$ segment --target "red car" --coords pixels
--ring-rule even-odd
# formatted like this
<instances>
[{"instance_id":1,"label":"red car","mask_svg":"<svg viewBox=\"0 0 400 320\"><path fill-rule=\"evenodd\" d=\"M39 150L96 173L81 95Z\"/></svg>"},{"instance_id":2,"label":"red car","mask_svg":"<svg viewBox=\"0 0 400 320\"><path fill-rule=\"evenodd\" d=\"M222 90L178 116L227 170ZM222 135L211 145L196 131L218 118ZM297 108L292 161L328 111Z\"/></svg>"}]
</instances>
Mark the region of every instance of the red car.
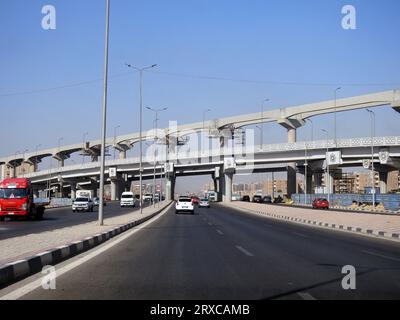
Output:
<instances>
[{"instance_id":1,"label":"red car","mask_svg":"<svg viewBox=\"0 0 400 320\"><path fill-rule=\"evenodd\" d=\"M199 204L200 200L197 196L192 196L191 199L193 206L195 204Z\"/></svg>"},{"instance_id":2,"label":"red car","mask_svg":"<svg viewBox=\"0 0 400 320\"><path fill-rule=\"evenodd\" d=\"M329 209L329 202L325 199L321 198L318 198L313 201L312 206L313 209Z\"/></svg>"}]
</instances>

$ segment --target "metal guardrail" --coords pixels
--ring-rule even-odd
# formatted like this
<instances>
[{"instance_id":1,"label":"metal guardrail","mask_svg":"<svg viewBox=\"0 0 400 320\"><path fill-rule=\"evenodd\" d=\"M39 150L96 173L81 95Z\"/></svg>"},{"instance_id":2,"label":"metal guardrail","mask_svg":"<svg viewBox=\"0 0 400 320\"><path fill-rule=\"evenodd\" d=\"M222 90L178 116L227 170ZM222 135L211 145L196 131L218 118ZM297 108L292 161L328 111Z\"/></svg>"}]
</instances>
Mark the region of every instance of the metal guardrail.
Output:
<instances>
[{"instance_id":1,"label":"metal guardrail","mask_svg":"<svg viewBox=\"0 0 400 320\"><path fill-rule=\"evenodd\" d=\"M372 198L372 194L330 194L330 203L334 206L345 206L343 207L351 206L353 202L371 204L373 200ZM400 210L400 194L376 194L375 199L377 206L380 202L384 207L387 210L395 211ZM295 194L291 196L291 198L295 204L311 204L312 201L317 198L327 198L327 194L310 194L306 195L306 203L304 194Z\"/></svg>"}]
</instances>

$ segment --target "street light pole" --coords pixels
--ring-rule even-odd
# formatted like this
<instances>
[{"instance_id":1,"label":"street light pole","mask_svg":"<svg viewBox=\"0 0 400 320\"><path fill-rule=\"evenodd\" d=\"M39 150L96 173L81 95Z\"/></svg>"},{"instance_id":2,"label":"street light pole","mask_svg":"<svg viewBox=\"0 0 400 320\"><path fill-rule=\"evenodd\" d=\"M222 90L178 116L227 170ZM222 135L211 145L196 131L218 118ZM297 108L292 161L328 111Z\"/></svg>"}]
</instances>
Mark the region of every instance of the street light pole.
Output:
<instances>
[{"instance_id":1,"label":"street light pole","mask_svg":"<svg viewBox=\"0 0 400 320\"><path fill-rule=\"evenodd\" d=\"M25 149L23 153L23 156L22 167L25 161L25 153L29 151L28 149ZM23 166L22 171L22 175L24 178L25 174L25 169Z\"/></svg>"},{"instance_id":2,"label":"street light pole","mask_svg":"<svg viewBox=\"0 0 400 320\"><path fill-rule=\"evenodd\" d=\"M371 120L371 130L370 128L371 134L371 172L372 190L372 194L373 210L375 210L376 202L376 193L375 182L374 163L374 146L375 126L375 114L372 110L366 109L367 112L369 112Z\"/></svg>"},{"instance_id":3,"label":"street light pole","mask_svg":"<svg viewBox=\"0 0 400 320\"><path fill-rule=\"evenodd\" d=\"M159 120L158 116L159 112L161 112L167 110L168 108L166 107L158 109L154 109L150 107L147 107L145 108L155 113L154 126L155 133L154 134L154 143L153 141L154 145L158 139L157 135L158 125L158 120ZM154 159L153 180L153 205L155 208L155 198L156 178L156 154L155 156L156 150L154 146L154 151L153 155ZM159 199L160 200L162 195L161 194Z\"/></svg>"},{"instance_id":4,"label":"street light pole","mask_svg":"<svg viewBox=\"0 0 400 320\"><path fill-rule=\"evenodd\" d=\"M85 161L85 154L84 154L86 147L86 137L87 137L89 133L87 132L86 131L83 135L83 146L82 161L82 165Z\"/></svg>"},{"instance_id":5,"label":"street light pole","mask_svg":"<svg viewBox=\"0 0 400 320\"><path fill-rule=\"evenodd\" d=\"M105 151L106 129L107 103L108 81L108 63L109 41L109 27L110 5L110 0L106 0L106 11L105 34L104 61L104 69L103 92L102 115L101 143L100 178L99 203L98 222L101 227L103 225L104 203L104 190L105 178L104 174L105 168Z\"/></svg>"},{"instance_id":6,"label":"street light pole","mask_svg":"<svg viewBox=\"0 0 400 320\"><path fill-rule=\"evenodd\" d=\"M327 178L326 176L327 184L327 192L328 204L330 201L330 191L331 193L330 186L330 174L329 165L328 156L329 148L328 141L329 135L327 130L322 129L322 131L326 133L326 149L327 147L326 154L326 170Z\"/></svg>"},{"instance_id":7,"label":"street light pole","mask_svg":"<svg viewBox=\"0 0 400 320\"><path fill-rule=\"evenodd\" d=\"M342 88L340 87L339 87L335 89L334 94L334 133L335 145L337 145L337 115L336 111L337 103L337 92Z\"/></svg>"},{"instance_id":8,"label":"street light pole","mask_svg":"<svg viewBox=\"0 0 400 320\"><path fill-rule=\"evenodd\" d=\"M139 72L140 82L140 110L139 114L140 122L140 132L139 136L140 142L139 141L140 151L140 161L139 165L140 195L140 214L142 214L143 201L142 188L142 172L143 170L142 165L143 159L142 132L142 125L143 103L143 97L142 93L143 81L143 72L148 69L153 68L157 66L157 64L153 64L153 65L141 68L138 68L130 64L126 64L127 67L132 68Z\"/></svg>"},{"instance_id":9,"label":"street light pole","mask_svg":"<svg viewBox=\"0 0 400 320\"><path fill-rule=\"evenodd\" d=\"M116 157L115 143L116 145L116 137L117 129L120 128L120 125L116 125L118 126L114 127L114 142L113 140L114 146L114 161Z\"/></svg>"},{"instance_id":10,"label":"street light pole","mask_svg":"<svg viewBox=\"0 0 400 320\"><path fill-rule=\"evenodd\" d=\"M205 128L205 117L207 112L211 112L211 109L209 108L203 111L203 117L202 121L203 119L202 132L204 136ZM203 140L202 146L203 152L201 153L204 153L204 142Z\"/></svg>"},{"instance_id":11,"label":"street light pole","mask_svg":"<svg viewBox=\"0 0 400 320\"><path fill-rule=\"evenodd\" d=\"M270 99L264 99L261 104L261 130L260 145L261 145L260 149L262 149L263 143L263 132L264 116L264 103L270 101Z\"/></svg>"},{"instance_id":12,"label":"street light pole","mask_svg":"<svg viewBox=\"0 0 400 320\"><path fill-rule=\"evenodd\" d=\"M257 125L256 124L256 129L257 127L260 131L260 137L262 137L262 127ZM262 143L260 139L260 144L259 149L262 150Z\"/></svg>"}]
</instances>

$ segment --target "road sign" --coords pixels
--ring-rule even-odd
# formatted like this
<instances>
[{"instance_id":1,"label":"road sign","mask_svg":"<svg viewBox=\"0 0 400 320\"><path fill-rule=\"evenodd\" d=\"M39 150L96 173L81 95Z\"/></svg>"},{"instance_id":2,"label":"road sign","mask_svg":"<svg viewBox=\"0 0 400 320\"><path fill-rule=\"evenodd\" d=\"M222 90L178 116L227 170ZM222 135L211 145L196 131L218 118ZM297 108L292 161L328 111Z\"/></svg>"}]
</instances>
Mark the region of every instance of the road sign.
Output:
<instances>
[{"instance_id":1,"label":"road sign","mask_svg":"<svg viewBox=\"0 0 400 320\"><path fill-rule=\"evenodd\" d=\"M117 168L115 167L110 167L109 170L109 177L112 178L117 176Z\"/></svg>"},{"instance_id":2,"label":"road sign","mask_svg":"<svg viewBox=\"0 0 400 320\"><path fill-rule=\"evenodd\" d=\"M389 152L387 151L383 151L379 152L379 159L381 164L387 164L389 157Z\"/></svg>"},{"instance_id":3,"label":"road sign","mask_svg":"<svg viewBox=\"0 0 400 320\"><path fill-rule=\"evenodd\" d=\"M328 165L337 165L341 164L341 151L328 151L330 152L326 152L326 157Z\"/></svg>"},{"instance_id":4,"label":"road sign","mask_svg":"<svg viewBox=\"0 0 400 320\"><path fill-rule=\"evenodd\" d=\"M371 161L372 160L367 159L363 159L362 162L363 163L363 167L364 169L368 169L370 167Z\"/></svg>"}]
</instances>

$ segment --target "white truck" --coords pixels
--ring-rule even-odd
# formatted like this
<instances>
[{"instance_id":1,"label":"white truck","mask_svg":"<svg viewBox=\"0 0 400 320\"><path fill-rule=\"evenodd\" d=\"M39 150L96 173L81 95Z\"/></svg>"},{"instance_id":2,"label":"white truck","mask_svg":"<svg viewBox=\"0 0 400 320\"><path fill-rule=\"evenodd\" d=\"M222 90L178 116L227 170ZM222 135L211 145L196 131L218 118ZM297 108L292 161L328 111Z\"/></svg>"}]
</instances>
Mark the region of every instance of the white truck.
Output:
<instances>
[{"instance_id":1,"label":"white truck","mask_svg":"<svg viewBox=\"0 0 400 320\"><path fill-rule=\"evenodd\" d=\"M93 199L92 195L92 191L90 190L77 190L76 193L76 198L86 198Z\"/></svg>"}]
</instances>

